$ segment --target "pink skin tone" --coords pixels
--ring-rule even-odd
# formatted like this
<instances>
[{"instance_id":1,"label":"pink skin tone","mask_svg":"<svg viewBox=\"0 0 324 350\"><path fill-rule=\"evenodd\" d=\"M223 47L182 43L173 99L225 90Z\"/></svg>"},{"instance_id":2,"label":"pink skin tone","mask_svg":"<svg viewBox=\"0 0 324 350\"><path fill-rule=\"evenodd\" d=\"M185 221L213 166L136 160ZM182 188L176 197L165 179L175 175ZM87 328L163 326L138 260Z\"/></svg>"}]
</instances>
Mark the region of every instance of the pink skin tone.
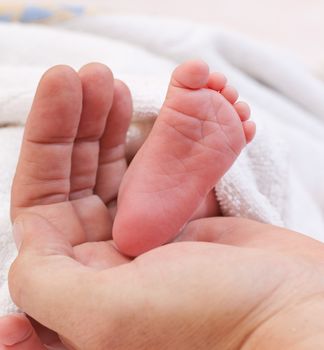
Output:
<instances>
[{"instance_id":1,"label":"pink skin tone","mask_svg":"<svg viewBox=\"0 0 324 350\"><path fill-rule=\"evenodd\" d=\"M11 315L0 319L0 339L2 343L0 346L1 350L5 349L20 350L35 350L46 349L42 344L39 337L30 322L24 314L19 315Z\"/></svg>"},{"instance_id":2,"label":"pink skin tone","mask_svg":"<svg viewBox=\"0 0 324 350\"><path fill-rule=\"evenodd\" d=\"M233 163L244 146L254 138L255 124L249 120L250 112L248 105L242 102L237 102L238 94L234 88L226 85L226 78L220 73L210 73L207 65L200 61L190 61L181 65L174 71L165 102L150 135L126 171L125 140L132 113L131 99L128 89L122 82L114 80L110 70L99 64L91 64L82 68L78 74L66 67L56 67L47 72L40 83L26 127L20 158L12 190L12 221L21 213L28 211L44 215L59 229L68 236L73 229L75 245L82 243L85 237L87 241L110 240L112 233L115 242L121 252L129 256L135 256L173 240L185 224L191 220L220 214L212 189ZM57 349L63 348L55 335L38 325L33 324L23 315L11 315L0 320L0 350L9 348L13 350L44 349L44 342ZM77 260L91 266L91 252L86 245L81 245L76 251ZM66 210L66 217L57 217L55 207ZM118 193L118 210L116 215L115 202Z\"/></svg>"},{"instance_id":3,"label":"pink skin tone","mask_svg":"<svg viewBox=\"0 0 324 350\"><path fill-rule=\"evenodd\" d=\"M203 62L198 61L184 63L173 72L165 102L149 136L131 163L122 181L118 197L118 209L113 228L113 238L120 250L130 256L136 256L173 240L183 227L204 202L214 186L231 166L243 148L254 136L255 124L247 120L250 113L247 105L242 103L234 104L238 97L236 90L226 85L226 78L218 73L210 74L208 66ZM153 214L151 208L155 208ZM211 210L209 214L215 214Z\"/></svg>"}]
</instances>

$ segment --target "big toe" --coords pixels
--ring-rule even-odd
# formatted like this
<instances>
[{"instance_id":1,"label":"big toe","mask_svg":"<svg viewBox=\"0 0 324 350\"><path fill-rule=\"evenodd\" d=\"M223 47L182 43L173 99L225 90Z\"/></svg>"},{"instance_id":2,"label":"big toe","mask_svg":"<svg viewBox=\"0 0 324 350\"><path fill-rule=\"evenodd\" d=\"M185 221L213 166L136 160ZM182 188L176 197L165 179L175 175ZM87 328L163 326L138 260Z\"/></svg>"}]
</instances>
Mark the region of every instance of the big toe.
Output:
<instances>
[{"instance_id":1,"label":"big toe","mask_svg":"<svg viewBox=\"0 0 324 350\"><path fill-rule=\"evenodd\" d=\"M209 67L204 61L200 60L192 60L184 63L177 67L174 71L172 76L171 85L184 88L194 89L198 89L204 87L207 83L209 79Z\"/></svg>"}]
</instances>

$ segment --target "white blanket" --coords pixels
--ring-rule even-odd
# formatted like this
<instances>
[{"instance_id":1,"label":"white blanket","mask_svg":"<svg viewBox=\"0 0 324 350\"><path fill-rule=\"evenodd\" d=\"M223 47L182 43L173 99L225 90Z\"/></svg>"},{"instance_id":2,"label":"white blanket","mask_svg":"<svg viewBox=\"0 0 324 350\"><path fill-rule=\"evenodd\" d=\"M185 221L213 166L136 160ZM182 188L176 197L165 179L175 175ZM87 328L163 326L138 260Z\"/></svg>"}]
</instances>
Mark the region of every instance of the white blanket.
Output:
<instances>
[{"instance_id":1,"label":"white blanket","mask_svg":"<svg viewBox=\"0 0 324 350\"><path fill-rule=\"evenodd\" d=\"M324 177L324 168L322 161L324 154L324 110L323 85L313 77L291 57L286 54L252 41L239 35L222 31L215 27L210 27L172 20L142 17L111 16L81 17L51 28L43 26L14 24L0 24L0 125L1 152L0 156L0 315L15 310L9 299L6 281L6 272L10 263L16 254L10 233L9 208L10 187L18 154L22 133L22 127L29 109L36 86L42 72L52 65L62 63L71 65L76 69L91 61L100 61L110 66L117 77L123 79L130 87L134 98L135 112L134 118L149 118L156 115L162 103L170 74L175 65L185 60L198 57L207 61L212 70L222 71L228 76L230 83L238 88L242 95L252 106L253 118L258 124L257 138L242 154L236 163L217 186L216 190L224 215L242 216L291 228L324 241L324 190L320 182Z\"/></svg>"}]
</instances>

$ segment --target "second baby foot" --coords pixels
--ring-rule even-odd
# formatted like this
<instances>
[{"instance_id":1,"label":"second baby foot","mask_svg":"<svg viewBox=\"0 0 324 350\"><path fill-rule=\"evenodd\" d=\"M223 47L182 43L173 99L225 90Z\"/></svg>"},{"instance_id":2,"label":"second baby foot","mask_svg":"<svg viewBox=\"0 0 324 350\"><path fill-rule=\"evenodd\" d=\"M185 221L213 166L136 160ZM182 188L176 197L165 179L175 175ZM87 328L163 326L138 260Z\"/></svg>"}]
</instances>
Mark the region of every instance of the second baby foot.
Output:
<instances>
[{"instance_id":1,"label":"second baby foot","mask_svg":"<svg viewBox=\"0 0 324 350\"><path fill-rule=\"evenodd\" d=\"M166 99L160 113L148 138L131 163L123 179L118 196L118 208L113 229L113 237L120 250L127 255L134 256L171 241L189 220L214 186L231 166L245 145L252 140L255 132L255 123L248 121L250 113L248 105L241 102L235 104L238 97L236 90L226 85L226 78L217 72L210 75L208 65L201 61L189 61L176 68L172 76Z\"/></svg>"}]
</instances>

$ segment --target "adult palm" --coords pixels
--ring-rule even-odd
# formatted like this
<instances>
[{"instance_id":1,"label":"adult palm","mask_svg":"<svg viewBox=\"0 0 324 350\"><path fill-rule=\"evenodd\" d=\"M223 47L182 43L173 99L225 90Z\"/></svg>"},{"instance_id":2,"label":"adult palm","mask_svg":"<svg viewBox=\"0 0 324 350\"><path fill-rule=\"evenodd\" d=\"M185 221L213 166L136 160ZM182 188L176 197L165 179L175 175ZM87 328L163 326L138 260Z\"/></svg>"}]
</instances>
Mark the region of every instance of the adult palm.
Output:
<instances>
[{"instance_id":1,"label":"adult palm","mask_svg":"<svg viewBox=\"0 0 324 350\"><path fill-rule=\"evenodd\" d=\"M73 247L59 231L45 219L35 214L26 214L18 218L18 230L22 244L19 256L12 268L10 278L13 298L21 308L41 323L55 331L68 349L197 349L230 349L235 350L261 348L265 349L282 348L303 349L302 344L308 340L314 348L323 346L321 316L324 307L322 297L324 291L323 244L293 232L243 219L227 218L203 219L191 222L184 231L179 241L153 250L129 262L117 252L109 242L87 243Z\"/></svg>"}]
</instances>

